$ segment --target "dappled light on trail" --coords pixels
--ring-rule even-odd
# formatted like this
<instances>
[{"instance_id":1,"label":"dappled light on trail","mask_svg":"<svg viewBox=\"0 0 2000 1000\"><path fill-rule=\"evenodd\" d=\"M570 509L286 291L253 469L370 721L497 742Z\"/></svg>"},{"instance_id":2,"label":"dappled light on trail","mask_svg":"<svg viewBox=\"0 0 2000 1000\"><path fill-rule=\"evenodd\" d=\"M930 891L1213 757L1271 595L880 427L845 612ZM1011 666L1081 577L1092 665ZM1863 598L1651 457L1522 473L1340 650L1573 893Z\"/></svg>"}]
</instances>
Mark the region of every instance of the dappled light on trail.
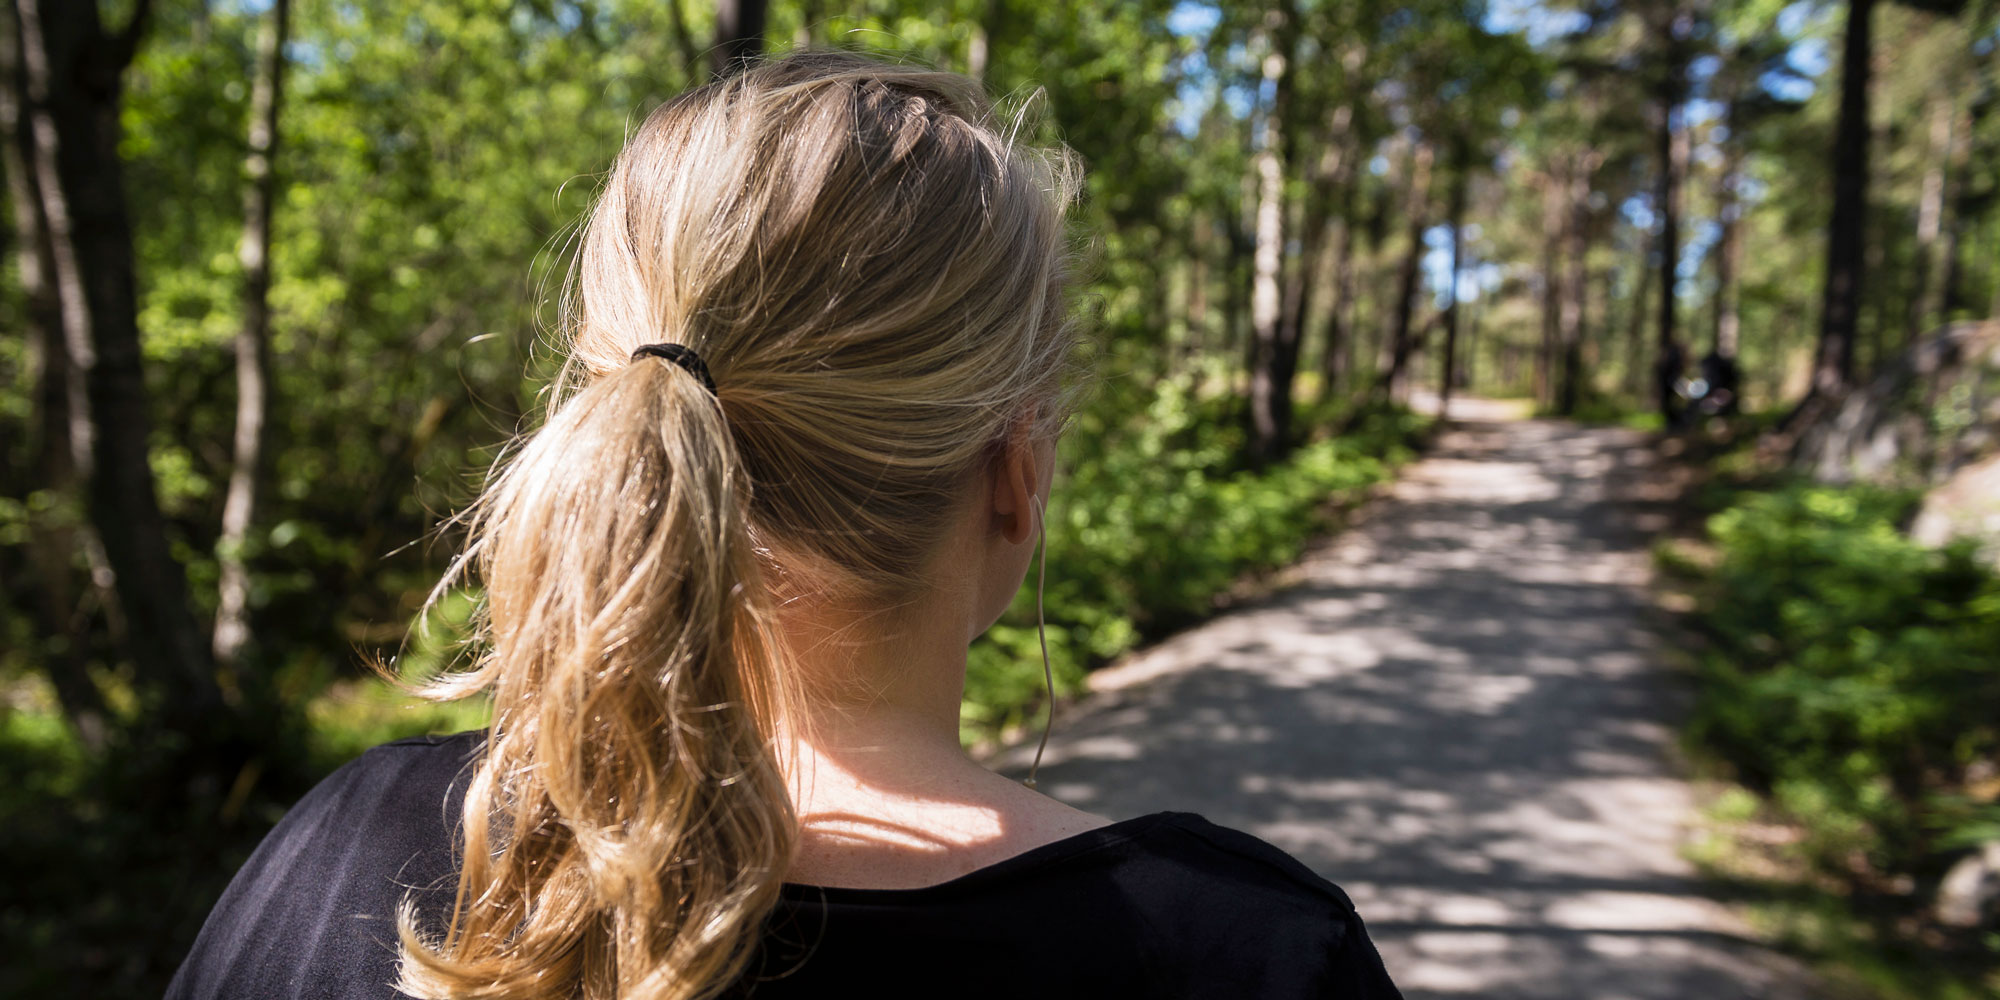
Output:
<instances>
[{"instance_id":1,"label":"dappled light on trail","mask_svg":"<svg viewBox=\"0 0 2000 1000\"><path fill-rule=\"evenodd\" d=\"M1544 422L1464 423L1343 535L1311 553L1275 593L1096 674L1091 697L1061 717L1041 773L1042 787L1067 802L1114 818L1161 809L1188 809L1270 839L1349 891L1408 997L1805 997L1804 972L1762 948L1736 916L1704 894L1678 847L1694 806L1669 754L1686 698L1659 662L1641 617L1649 562L1640 525L1649 458L1634 432Z\"/></svg>"}]
</instances>

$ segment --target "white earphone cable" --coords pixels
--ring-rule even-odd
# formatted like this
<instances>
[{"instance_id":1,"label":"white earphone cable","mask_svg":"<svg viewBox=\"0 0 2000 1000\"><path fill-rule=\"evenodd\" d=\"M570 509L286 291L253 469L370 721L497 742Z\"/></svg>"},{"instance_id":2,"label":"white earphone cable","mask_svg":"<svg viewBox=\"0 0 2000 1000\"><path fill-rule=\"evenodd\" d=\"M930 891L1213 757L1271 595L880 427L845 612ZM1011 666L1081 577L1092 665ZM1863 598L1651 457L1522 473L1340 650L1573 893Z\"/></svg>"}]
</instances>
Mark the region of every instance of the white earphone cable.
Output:
<instances>
[{"instance_id":1,"label":"white earphone cable","mask_svg":"<svg viewBox=\"0 0 2000 1000\"><path fill-rule=\"evenodd\" d=\"M1052 729L1055 700L1052 671L1046 640L1043 595L1046 576L1046 528L1044 503L1037 496L1036 501L1038 532L1039 564L1036 601L1038 633L1047 693L1047 706L1044 729L1025 785L1030 788L1036 788L1036 776Z\"/></svg>"}]
</instances>

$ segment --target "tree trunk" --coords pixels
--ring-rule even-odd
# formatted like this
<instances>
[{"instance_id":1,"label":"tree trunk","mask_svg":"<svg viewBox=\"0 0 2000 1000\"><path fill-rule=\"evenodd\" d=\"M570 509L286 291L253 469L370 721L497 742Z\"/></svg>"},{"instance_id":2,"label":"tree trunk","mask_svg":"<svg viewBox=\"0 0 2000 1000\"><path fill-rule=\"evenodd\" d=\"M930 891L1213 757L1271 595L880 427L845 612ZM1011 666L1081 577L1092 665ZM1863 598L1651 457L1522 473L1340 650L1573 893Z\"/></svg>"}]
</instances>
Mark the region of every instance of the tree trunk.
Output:
<instances>
[{"instance_id":1,"label":"tree trunk","mask_svg":"<svg viewBox=\"0 0 2000 1000\"><path fill-rule=\"evenodd\" d=\"M800 19L792 40L794 49L806 49L816 44L815 33L824 17L824 10L819 0L801 0L796 6ZM980 44L985 44L984 27L976 29L975 40Z\"/></svg>"},{"instance_id":2,"label":"tree trunk","mask_svg":"<svg viewBox=\"0 0 2000 1000\"><path fill-rule=\"evenodd\" d=\"M1615 264L1608 263L1596 272L1597 307L1597 322L1593 325L1586 318L1586 326L1595 332L1588 340L1584 362L1587 371L1601 372L1606 361L1615 351L1615 332L1613 307L1617 269Z\"/></svg>"},{"instance_id":3,"label":"tree trunk","mask_svg":"<svg viewBox=\"0 0 2000 1000\"><path fill-rule=\"evenodd\" d=\"M1313 290L1320 285L1330 227L1330 195L1309 191L1301 220L1301 247L1296 264L1285 280L1278 341L1278 354L1273 363L1274 409L1280 416L1276 423L1285 430L1279 441L1289 441L1295 410L1293 396L1309 316L1314 303Z\"/></svg>"},{"instance_id":4,"label":"tree trunk","mask_svg":"<svg viewBox=\"0 0 2000 1000\"><path fill-rule=\"evenodd\" d=\"M1674 12L1668 37L1669 55L1659 81L1656 142L1658 173L1655 207L1661 216L1658 243L1658 324L1654 378L1655 404L1669 427L1679 424L1680 412L1674 389L1687 359L1678 337L1676 309L1680 211L1680 182L1686 160L1684 137L1674 122L1685 93L1686 59L1682 47L1687 34L1688 15L1683 11Z\"/></svg>"},{"instance_id":5,"label":"tree trunk","mask_svg":"<svg viewBox=\"0 0 2000 1000\"><path fill-rule=\"evenodd\" d=\"M1564 185L1566 251L1568 256L1559 310L1559 338L1562 354L1562 367L1556 401L1556 412L1566 416L1575 414L1580 401L1583 377L1582 350L1588 277L1587 266L1590 180L1599 154L1586 151L1572 155Z\"/></svg>"},{"instance_id":6,"label":"tree trunk","mask_svg":"<svg viewBox=\"0 0 2000 1000\"><path fill-rule=\"evenodd\" d=\"M185 574L169 550L148 459L150 423L136 322L133 247L118 153L122 75L139 37L148 7L140 3L125 31L113 36L102 31L96 4L17 0L26 90L22 108L31 136L31 167L48 233L53 280L67 354L78 390L69 396L71 460L126 623L126 650L143 684L160 692L170 727L207 726L223 711L208 649L187 603Z\"/></svg>"},{"instance_id":7,"label":"tree trunk","mask_svg":"<svg viewBox=\"0 0 2000 1000\"><path fill-rule=\"evenodd\" d=\"M1339 212L1339 237L1334 250L1336 255L1332 299L1326 317L1320 402L1324 403L1332 399L1338 384L1343 377L1351 378L1355 330L1353 301L1355 296L1354 261L1356 250L1354 208L1356 182L1350 169L1341 186L1341 206Z\"/></svg>"},{"instance_id":8,"label":"tree trunk","mask_svg":"<svg viewBox=\"0 0 2000 1000\"><path fill-rule=\"evenodd\" d=\"M1189 222L1185 242L1189 264L1189 276L1186 290L1186 336L1181 349L1178 368L1187 369L1197 362L1207 347L1210 338L1208 330L1210 267L1209 237L1212 227L1204 213L1194 213Z\"/></svg>"},{"instance_id":9,"label":"tree trunk","mask_svg":"<svg viewBox=\"0 0 2000 1000\"><path fill-rule=\"evenodd\" d=\"M682 4L687 0L666 0L674 40L681 60L685 80L691 83L698 79L700 62L699 47L687 23Z\"/></svg>"},{"instance_id":10,"label":"tree trunk","mask_svg":"<svg viewBox=\"0 0 2000 1000\"><path fill-rule=\"evenodd\" d=\"M984 83L988 75L994 41L999 34L1001 22L1004 15L1004 0L987 0L984 16L974 24L971 37L968 43L967 76Z\"/></svg>"},{"instance_id":11,"label":"tree trunk","mask_svg":"<svg viewBox=\"0 0 2000 1000\"><path fill-rule=\"evenodd\" d=\"M22 495L39 487L66 494L75 488L69 433L72 381L79 383L61 337L62 319L52 279L53 261L39 188L32 170L34 156L30 125L23 117L22 99L26 91L20 34L12 10L0 22L0 169L4 169L16 235L16 267L24 298L23 318L34 387L27 447L28 483L22 484ZM90 555L100 556L102 546L82 537L90 528L73 524L67 516L32 513L26 546L38 585L32 587L40 604L40 630L55 637L43 645L40 658L64 715L81 745L90 752L100 751L108 741L111 718L102 694L83 669L89 642L88 623L79 606L71 560L80 541ZM93 560L93 579L111 579L100 558Z\"/></svg>"},{"instance_id":12,"label":"tree trunk","mask_svg":"<svg viewBox=\"0 0 2000 1000\"><path fill-rule=\"evenodd\" d=\"M221 667L233 672L249 636L248 619L249 576L244 553L256 514L270 404L269 349L269 309L271 217L274 190L273 159L278 142L285 62L283 48L288 32L290 0L274 0L260 32L245 165L244 228L238 252L243 271L242 320L235 339L238 402L231 472L227 488L218 543L218 608L212 635L212 652Z\"/></svg>"},{"instance_id":13,"label":"tree trunk","mask_svg":"<svg viewBox=\"0 0 2000 1000\"><path fill-rule=\"evenodd\" d=\"M1285 196L1290 106L1292 44L1296 36L1286 4L1280 3L1267 12L1266 33L1270 46L1262 62L1262 79L1275 95L1263 118L1263 134L1253 159L1257 183L1251 310L1253 347L1250 366L1250 415L1249 462L1253 469L1283 457L1290 435L1291 377L1296 367L1296 328L1286 329L1282 288L1287 207Z\"/></svg>"},{"instance_id":14,"label":"tree trunk","mask_svg":"<svg viewBox=\"0 0 2000 1000\"><path fill-rule=\"evenodd\" d=\"M714 77L725 76L763 53L767 18L767 0L717 0L717 38L712 52Z\"/></svg>"},{"instance_id":15,"label":"tree trunk","mask_svg":"<svg viewBox=\"0 0 2000 1000\"><path fill-rule=\"evenodd\" d=\"M1729 113L1729 138L1725 145L1723 166L1718 187L1718 213L1720 231L1716 253L1716 304L1712 351L1717 357L1733 361L1738 355L1740 344L1740 299L1739 278L1743 234L1742 229L1743 206L1740 191L1746 145L1738 130L1736 113L1733 104Z\"/></svg>"},{"instance_id":16,"label":"tree trunk","mask_svg":"<svg viewBox=\"0 0 2000 1000\"><path fill-rule=\"evenodd\" d=\"M1827 247L1827 263L1819 341L1811 395L1841 396L1852 383L1864 253L1864 227L1868 183L1869 103L1872 8L1876 0L1849 0L1843 51L1839 118L1833 155L1835 181Z\"/></svg>"},{"instance_id":17,"label":"tree trunk","mask_svg":"<svg viewBox=\"0 0 2000 1000\"><path fill-rule=\"evenodd\" d=\"M1926 159L1917 220L1913 292L1904 340L1906 346L1922 336L1938 315L1941 307L1942 288L1937 260L1946 190L1946 169L1954 159L1954 109L1950 94L1941 89L1932 94L1929 101L1929 154Z\"/></svg>"},{"instance_id":18,"label":"tree trunk","mask_svg":"<svg viewBox=\"0 0 2000 1000\"><path fill-rule=\"evenodd\" d=\"M1541 339L1535 355L1534 394L1538 406L1552 406L1556 398L1555 359L1560 327L1559 262L1564 184L1557 175L1552 162L1549 170L1537 176L1542 195L1542 259L1540 275Z\"/></svg>"},{"instance_id":19,"label":"tree trunk","mask_svg":"<svg viewBox=\"0 0 2000 1000\"><path fill-rule=\"evenodd\" d=\"M1411 169L1406 210L1408 241L1400 269L1390 339L1390 358L1387 370L1382 374L1378 387L1394 401L1402 402L1408 399L1407 366L1414 347L1413 319L1420 283L1433 155L1428 140L1420 136L1414 140L1411 156Z\"/></svg>"},{"instance_id":20,"label":"tree trunk","mask_svg":"<svg viewBox=\"0 0 2000 1000\"><path fill-rule=\"evenodd\" d=\"M1222 245L1218 263L1219 278L1223 289L1221 335L1217 346L1225 357L1248 357L1248 345L1254 345L1254 337L1244 336L1248 303L1248 284L1240 279L1240 263L1250 252L1254 242L1245 236L1239 219L1231 219L1220 233ZM1235 368L1224 366L1223 391L1233 394L1237 389Z\"/></svg>"},{"instance_id":21,"label":"tree trunk","mask_svg":"<svg viewBox=\"0 0 2000 1000\"><path fill-rule=\"evenodd\" d=\"M1455 381L1460 322L1459 278L1463 272L1463 231L1471 157L1470 147L1463 137L1457 137L1453 145L1453 181L1448 197L1451 237L1451 256L1450 273L1447 279L1447 304L1443 319L1445 333L1439 392L1439 419L1449 419L1449 405Z\"/></svg>"},{"instance_id":22,"label":"tree trunk","mask_svg":"<svg viewBox=\"0 0 2000 1000\"><path fill-rule=\"evenodd\" d=\"M1302 244L1299 263L1286 282L1282 318L1286 331L1282 339L1290 344L1291 368L1296 369L1313 312L1315 288L1323 286L1328 239L1337 191L1345 190L1344 182L1353 148L1349 134L1353 111L1352 104L1343 104L1332 113L1321 157L1311 177L1301 222ZM1339 341L1334 316L1330 315L1320 358L1322 381L1318 397L1323 400L1329 395L1326 382L1335 366Z\"/></svg>"},{"instance_id":23,"label":"tree trunk","mask_svg":"<svg viewBox=\"0 0 2000 1000\"><path fill-rule=\"evenodd\" d=\"M1298 262L1284 281L1280 342L1284 349L1285 389L1282 399L1289 427L1293 410L1292 388L1316 305L1315 291L1328 285L1327 260L1336 192L1350 148L1345 136L1352 109L1344 105L1333 114L1321 156L1309 179L1300 221L1301 243ZM1322 379L1318 395L1321 400L1327 398L1326 371L1336 365L1328 352L1337 350L1338 338L1332 327L1334 317L1328 316L1328 330L1321 340L1322 352L1318 361Z\"/></svg>"},{"instance_id":24,"label":"tree trunk","mask_svg":"<svg viewBox=\"0 0 2000 1000\"><path fill-rule=\"evenodd\" d=\"M1625 386L1627 394L1635 401L1644 405L1644 360L1645 330L1652 284L1656 271L1653 260L1655 236L1651 231L1636 233L1639 244L1636 284L1629 302L1626 357Z\"/></svg>"},{"instance_id":25,"label":"tree trunk","mask_svg":"<svg viewBox=\"0 0 2000 1000\"><path fill-rule=\"evenodd\" d=\"M1469 393L1477 393L1476 381L1478 374L1479 326L1485 301L1483 294L1475 299L1466 307L1465 330L1465 357L1463 367L1464 372L1463 385Z\"/></svg>"},{"instance_id":26,"label":"tree trunk","mask_svg":"<svg viewBox=\"0 0 2000 1000\"><path fill-rule=\"evenodd\" d=\"M1988 101L1965 101L1959 109L1953 131L1960 138L1953 145L1948 182L1953 191L1950 201L1952 209L1945 223L1944 274L1939 294L1941 319L1948 320L1970 306L1965 288L1965 261L1962 251L1966 230L1976 216L1978 205L1975 194L1980 186L1969 182L1970 151L1978 138L1978 128L1994 102ZM1993 286L1996 304L2000 306L2000 281L1994 281ZM1990 308L1987 315L2000 315L2000 308Z\"/></svg>"}]
</instances>

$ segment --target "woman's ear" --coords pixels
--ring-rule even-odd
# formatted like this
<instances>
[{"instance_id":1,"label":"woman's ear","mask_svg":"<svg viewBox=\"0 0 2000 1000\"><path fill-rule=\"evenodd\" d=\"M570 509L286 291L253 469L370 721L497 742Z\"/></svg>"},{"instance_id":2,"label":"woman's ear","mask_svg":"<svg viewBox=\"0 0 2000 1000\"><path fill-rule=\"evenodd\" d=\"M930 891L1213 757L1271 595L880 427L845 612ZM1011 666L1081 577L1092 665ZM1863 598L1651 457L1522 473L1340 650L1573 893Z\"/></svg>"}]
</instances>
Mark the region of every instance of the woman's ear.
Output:
<instances>
[{"instance_id":1,"label":"woman's ear","mask_svg":"<svg viewBox=\"0 0 2000 1000\"><path fill-rule=\"evenodd\" d=\"M1035 503L1044 484L1039 481L1039 462L1029 434L1031 423L1025 419L1016 421L1010 432L997 447L989 469L990 497L993 525L1009 543L1018 545L1032 538L1037 527Z\"/></svg>"}]
</instances>

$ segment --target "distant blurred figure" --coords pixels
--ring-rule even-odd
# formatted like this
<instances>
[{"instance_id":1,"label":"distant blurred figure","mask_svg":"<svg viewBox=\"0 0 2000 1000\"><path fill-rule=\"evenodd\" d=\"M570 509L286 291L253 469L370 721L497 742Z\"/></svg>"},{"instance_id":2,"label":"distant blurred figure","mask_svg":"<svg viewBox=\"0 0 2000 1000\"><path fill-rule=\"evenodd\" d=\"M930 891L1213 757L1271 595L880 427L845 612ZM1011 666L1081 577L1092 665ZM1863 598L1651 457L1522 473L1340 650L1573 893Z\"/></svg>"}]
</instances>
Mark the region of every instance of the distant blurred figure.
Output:
<instances>
[{"instance_id":1,"label":"distant blurred figure","mask_svg":"<svg viewBox=\"0 0 2000 1000\"><path fill-rule=\"evenodd\" d=\"M1687 409L1683 404L1683 389L1681 379L1686 363L1686 352L1678 341L1670 341L1662 346L1654 367L1654 382L1661 413L1668 428L1677 428L1685 425Z\"/></svg>"},{"instance_id":2,"label":"distant blurred figure","mask_svg":"<svg viewBox=\"0 0 2000 1000\"><path fill-rule=\"evenodd\" d=\"M1699 377L1695 380L1688 395L1693 407L1703 416L1731 416L1739 411L1739 398L1740 368L1733 358L1711 351L1698 362Z\"/></svg>"}]
</instances>

